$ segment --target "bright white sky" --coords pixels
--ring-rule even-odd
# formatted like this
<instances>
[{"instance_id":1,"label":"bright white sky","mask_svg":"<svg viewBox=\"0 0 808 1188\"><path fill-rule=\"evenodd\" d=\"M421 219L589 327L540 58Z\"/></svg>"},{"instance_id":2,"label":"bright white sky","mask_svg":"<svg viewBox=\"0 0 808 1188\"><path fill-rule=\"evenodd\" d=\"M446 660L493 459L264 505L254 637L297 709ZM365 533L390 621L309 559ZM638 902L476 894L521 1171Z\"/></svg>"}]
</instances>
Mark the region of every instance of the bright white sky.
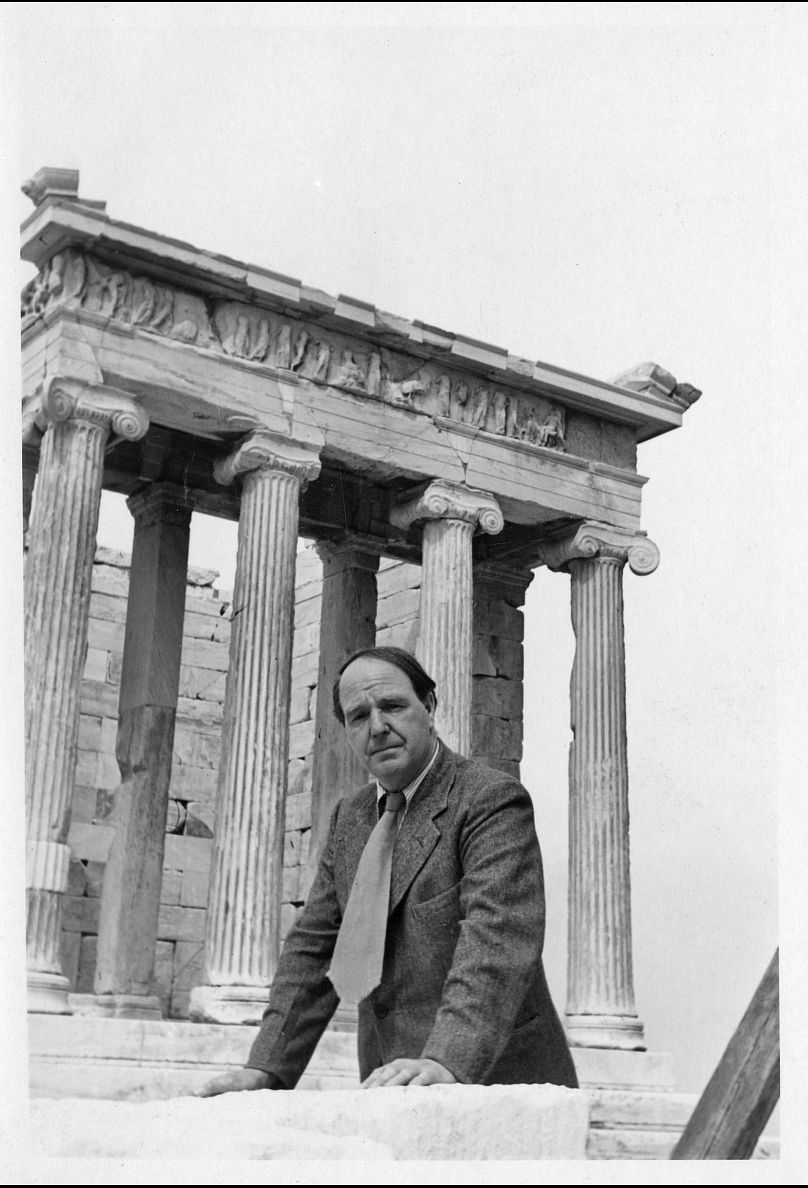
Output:
<instances>
[{"instance_id":1,"label":"bright white sky","mask_svg":"<svg viewBox=\"0 0 808 1188\"><path fill-rule=\"evenodd\" d=\"M640 447L639 470L648 477L642 524L661 549L661 567L647 579L625 574L636 1003L652 1050L673 1052L678 1089L698 1092L707 1081L778 943L778 788L786 865L802 860L805 816L797 817L783 736L801 698L794 657L801 641L788 617L804 547L794 522L803 373L794 356L804 267L799 230L805 218L804 92L796 80L806 45L804 7L790 4L619 4L15 5L6 108L16 111L17 157L9 153L9 192L44 164L80 168L82 196L107 199L109 215L518 352L607 380L639 361L652 359L705 392L681 429ZM534 794L548 882L547 975L560 1008L565 994L566 776L572 648L567 577L540 572L528 595L525 782ZM199 523L191 561L219 567L230 585L233 547ZM100 542L125 548L121 516L105 507ZM21 220L31 208L21 195L11 214Z\"/></svg>"}]
</instances>

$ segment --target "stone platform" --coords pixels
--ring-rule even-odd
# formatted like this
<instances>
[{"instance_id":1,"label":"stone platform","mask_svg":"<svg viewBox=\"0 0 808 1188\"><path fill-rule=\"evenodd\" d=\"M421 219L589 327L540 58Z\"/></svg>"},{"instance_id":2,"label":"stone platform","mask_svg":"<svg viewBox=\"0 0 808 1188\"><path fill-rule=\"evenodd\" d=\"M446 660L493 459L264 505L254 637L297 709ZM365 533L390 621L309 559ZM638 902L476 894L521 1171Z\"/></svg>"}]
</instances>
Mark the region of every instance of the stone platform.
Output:
<instances>
[{"instance_id":1,"label":"stone platform","mask_svg":"<svg viewBox=\"0 0 808 1188\"><path fill-rule=\"evenodd\" d=\"M30 1089L33 1098L90 1098L122 1103L153 1102L191 1095L216 1074L242 1067L256 1033L255 1027L93 1017L29 1015ZM670 1057L661 1053L573 1048L579 1079L589 1105L589 1125L585 1157L592 1159L667 1159L696 1104L696 1095L675 1093ZM328 1029L298 1087L302 1090L322 1090L331 1100L334 1091L358 1090L355 1033ZM764 1136L755 1155L759 1158L779 1158L779 1141ZM305 1110L317 1109L307 1093ZM297 1101L297 1095L282 1094L283 1101Z\"/></svg>"},{"instance_id":2,"label":"stone platform","mask_svg":"<svg viewBox=\"0 0 808 1188\"><path fill-rule=\"evenodd\" d=\"M164 1100L195 1092L214 1076L243 1066L257 1032L255 1027L79 1016L29 1015L30 1092L33 1097L83 1097L135 1102ZM299 1085L301 1089L323 1090L359 1087L354 1035L327 1030Z\"/></svg>"},{"instance_id":3,"label":"stone platform","mask_svg":"<svg viewBox=\"0 0 808 1188\"><path fill-rule=\"evenodd\" d=\"M442 1085L308 1094L261 1092L230 1094L210 1099L183 1098L138 1104L79 1100L33 1101L31 1111L31 1144L39 1154L56 1157L240 1159L483 1160L584 1159L589 1103L582 1092L549 1085L492 1086Z\"/></svg>"}]
</instances>

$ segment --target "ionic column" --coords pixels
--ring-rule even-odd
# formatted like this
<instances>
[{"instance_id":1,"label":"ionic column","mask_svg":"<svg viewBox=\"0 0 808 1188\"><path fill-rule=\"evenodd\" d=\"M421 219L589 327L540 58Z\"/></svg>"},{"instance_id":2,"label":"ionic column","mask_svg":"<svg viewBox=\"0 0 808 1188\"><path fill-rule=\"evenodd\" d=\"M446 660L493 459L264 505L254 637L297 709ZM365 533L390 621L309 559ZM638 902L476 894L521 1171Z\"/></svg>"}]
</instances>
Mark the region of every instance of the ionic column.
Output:
<instances>
[{"instance_id":1,"label":"ionic column","mask_svg":"<svg viewBox=\"0 0 808 1188\"><path fill-rule=\"evenodd\" d=\"M472 538L476 527L494 535L502 530L504 522L498 503L490 493L436 479L419 495L393 509L390 520L398 527L405 528L424 520L422 551L422 577L418 657L436 683L438 701L436 724L438 733L449 748L468 755L471 742L472 600Z\"/></svg>"},{"instance_id":2,"label":"ionic column","mask_svg":"<svg viewBox=\"0 0 808 1188\"><path fill-rule=\"evenodd\" d=\"M629 823L622 573L626 560L635 574L653 573L659 562L658 549L648 538L587 522L568 537L544 548L542 558L551 569L563 569L571 574L572 623L577 641L571 679L571 742L569 768L569 886L567 1031L570 1042L576 1046L644 1050L643 1026L636 1013L633 983L629 857Z\"/></svg>"},{"instance_id":3,"label":"ionic column","mask_svg":"<svg viewBox=\"0 0 808 1188\"><path fill-rule=\"evenodd\" d=\"M319 662L315 717L315 740L312 775L312 823L308 867L315 870L324 843L332 810L343 794L361 785L367 778L366 770L347 745L345 731L334 715L332 704L332 687L342 663L356 650L374 645L376 626L378 556L363 547L361 537L348 535L338 541L319 541L316 546L323 565Z\"/></svg>"},{"instance_id":4,"label":"ionic column","mask_svg":"<svg viewBox=\"0 0 808 1188\"><path fill-rule=\"evenodd\" d=\"M161 1016L160 1001L152 992L169 789L182 647L191 508L181 488L159 482L130 497L127 502L135 521L121 677L116 755L123 779L115 794L112 818L115 834L104 872L94 990L99 999L97 1007L119 1017Z\"/></svg>"},{"instance_id":5,"label":"ionic column","mask_svg":"<svg viewBox=\"0 0 808 1188\"><path fill-rule=\"evenodd\" d=\"M141 408L123 392L55 378L42 398L41 415L47 427L42 442L31 516L25 582L25 700L28 885L27 927L29 1010L69 1014L67 981L61 970L60 947L62 899L67 886L69 849L66 844L75 770L82 672L86 650L92 566L102 483L104 448L111 433L134 441L145 433L149 423Z\"/></svg>"},{"instance_id":6,"label":"ionic column","mask_svg":"<svg viewBox=\"0 0 808 1188\"><path fill-rule=\"evenodd\" d=\"M212 871L205 948L205 984L191 992L191 1018L225 1023L258 1022L265 1007L279 949L294 606L294 580L300 492L319 472L319 458L314 450L270 433L256 432L214 470L217 480L228 485L243 473L229 668L226 689Z\"/></svg>"},{"instance_id":7,"label":"ionic column","mask_svg":"<svg viewBox=\"0 0 808 1188\"><path fill-rule=\"evenodd\" d=\"M315 742L312 767L312 821L309 854L305 873L306 879L302 894L307 894L319 862L333 808L343 794L359 786L368 779L367 771L348 746L344 727L337 720L333 712L332 687L341 665L354 651L375 645L376 628L378 555L367 551L361 537L347 534L339 540L318 542L316 547L323 565L319 662L315 717ZM340 1003L331 1026L344 1031L358 1029L356 1004Z\"/></svg>"}]
</instances>

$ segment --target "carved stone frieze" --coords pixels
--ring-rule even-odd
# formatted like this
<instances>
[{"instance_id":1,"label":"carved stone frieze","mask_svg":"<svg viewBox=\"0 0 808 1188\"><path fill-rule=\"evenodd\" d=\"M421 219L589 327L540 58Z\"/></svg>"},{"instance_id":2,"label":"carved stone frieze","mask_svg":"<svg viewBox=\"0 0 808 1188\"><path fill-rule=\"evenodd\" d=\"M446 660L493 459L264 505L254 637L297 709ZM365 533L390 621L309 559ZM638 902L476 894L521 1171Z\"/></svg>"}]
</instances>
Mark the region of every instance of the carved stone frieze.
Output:
<instances>
[{"instance_id":1,"label":"carved stone frieze","mask_svg":"<svg viewBox=\"0 0 808 1188\"><path fill-rule=\"evenodd\" d=\"M528 396L467 375L449 373L436 362L423 362L405 353L353 339L339 333L287 319L247 303L198 296L112 266L87 253L70 248L56 254L22 292L22 327L24 331L57 307L76 308L105 319L251 363L295 372L301 379L353 392L426 416L457 422L478 433L489 433L547 449L565 452L566 413L563 406L537 396Z\"/></svg>"}]
</instances>

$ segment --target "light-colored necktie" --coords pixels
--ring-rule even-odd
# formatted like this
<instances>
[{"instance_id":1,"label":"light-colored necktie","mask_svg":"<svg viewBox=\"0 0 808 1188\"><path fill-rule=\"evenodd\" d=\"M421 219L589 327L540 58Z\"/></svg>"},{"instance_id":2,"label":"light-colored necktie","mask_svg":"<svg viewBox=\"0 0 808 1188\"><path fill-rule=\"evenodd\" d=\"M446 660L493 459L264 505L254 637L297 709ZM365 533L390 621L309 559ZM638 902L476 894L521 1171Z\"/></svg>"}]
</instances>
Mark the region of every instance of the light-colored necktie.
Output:
<instances>
[{"instance_id":1,"label":"light-colored necktie","mask_svg":"<svg viewBox=\"0 0 808 1188\"><path fill-rule=\"evenodd\" d=\"M406 803L403 792L388 792L385 797L382 816L370 835L362 853L338 934L328 975L342 1001L357 1003L369 995L381 980L389 903L392 857L400 813Z\"/></svg>"}]
</instances>

